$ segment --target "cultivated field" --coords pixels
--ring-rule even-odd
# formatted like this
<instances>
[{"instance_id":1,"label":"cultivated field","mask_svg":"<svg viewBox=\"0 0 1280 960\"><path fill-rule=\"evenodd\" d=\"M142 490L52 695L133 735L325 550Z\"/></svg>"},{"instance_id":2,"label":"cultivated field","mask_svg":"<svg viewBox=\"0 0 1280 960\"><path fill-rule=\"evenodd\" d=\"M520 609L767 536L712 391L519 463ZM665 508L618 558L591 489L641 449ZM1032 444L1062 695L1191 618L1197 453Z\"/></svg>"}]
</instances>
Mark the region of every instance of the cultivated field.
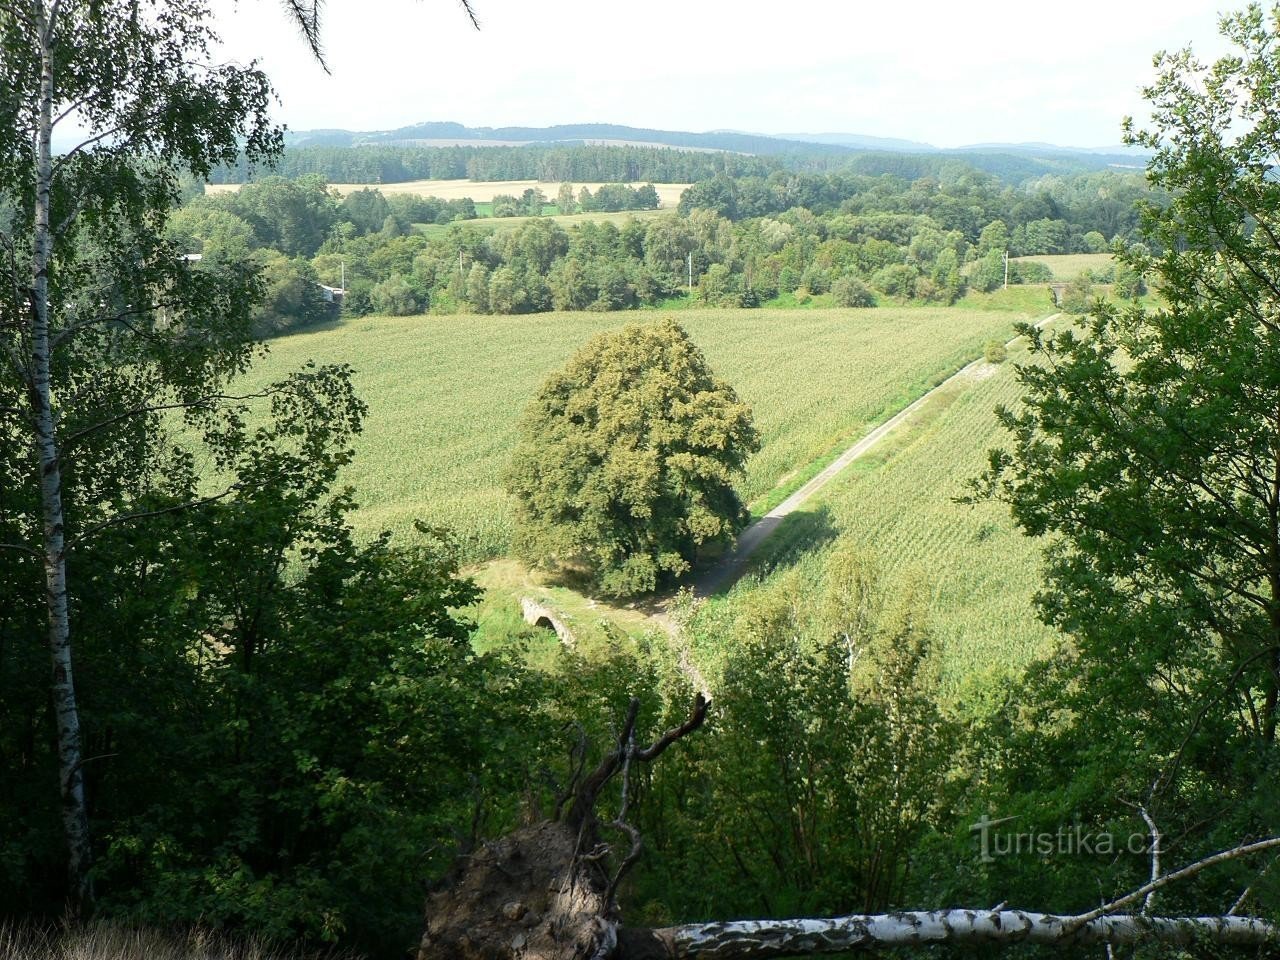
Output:
<instances>
[{"instance_id":1,"label":"cultivated field","mask_svg":"<svg viewBox=\"0 0 1280 960\"><path fill-rule=\"evenodd\" d=\"M1005 441L992 412L997 405L1016 406L1020 392L1011 365L1026 358L1023 344L1010 349L1010 362L984 371L986 376L946 389L903 429L851 467L783 527L760 567L772 571L762 582L743 581L722 603L733 603L745 592L770 588L791 575L813 585L822 581L828 550L849 547L872 556L887 581L916 577L929 601L932 628L941 650L945 685L954 700L967 701L984 689L983 677L1018 673L1031 659L1052 649L1056 635L1035 620L1030 601L1040 584L1040 544L1021 535L1013 526L1007 508L997 503L957 504L955 498L966 493L966 481L984 469L986 450Z\"/></svg>"},{"instance_id":2,"label":"cultivated field","mask_svg":"<svg viewBox=\"0 0 1280 960\"><path fill-rule=\"evenodd\" d=\"M509 504L501 483L520 412L544 379L597 331L655 317L650 313L370 318L273 341L271 355L254 370L255 381L278 377L307 360L349 362L356 368L356 387L370 409L356 459L344 478L356 488L362 508L354 520L362 533L411 530L414 518L451 526L459 533L470 561L502 554L509 543ZM986 339L1007 337L1015 320L1032 317L1027 312L941 308L886 308L870 310L688 310L678 315L714 366L753 406L764 449L751 461L742 489L750 500L764 497L899 408L980 353Z\"/></svg>"},{"instance_id":3,"label":"cultivated field","mask_svg":"<svg viewBox=\"0 0 1280 960\"><path fill-rule=\"evenodd\" d=\"M478 203L488 202L498 195L520 196L526 188L539 188L553 199L559 188L559 182L547 182L532 180L505 181L441 180L437 179L384 184L373 183L361 184L331 184L330 188L340 195L363 189L377 189L385 195L396 194L412 194L449 199L469 198ZM663 208L674 208L678 203L681 195L689 184L654 184ZM240 184L207 184L205 193L218 193L239 190ZM573 182L575 195L585 186L595 192L604 184L593 182Z\"/></svg>"},{"instance_id":4,"label":"cultivated field","mask_svg":"<svg viewBox=\"0 0 1280 960\"><path fill-rule=\"evenodd\" d=\"M1072 279L1085 271L1104 271L1114 265L1114 258L1109 252L1098 254L1081 254L1045 255L1014 258L1015 261L1023 261L1043 263L1050 268L1056 281L1066 281Z\"/></svg>"}]
</instances>

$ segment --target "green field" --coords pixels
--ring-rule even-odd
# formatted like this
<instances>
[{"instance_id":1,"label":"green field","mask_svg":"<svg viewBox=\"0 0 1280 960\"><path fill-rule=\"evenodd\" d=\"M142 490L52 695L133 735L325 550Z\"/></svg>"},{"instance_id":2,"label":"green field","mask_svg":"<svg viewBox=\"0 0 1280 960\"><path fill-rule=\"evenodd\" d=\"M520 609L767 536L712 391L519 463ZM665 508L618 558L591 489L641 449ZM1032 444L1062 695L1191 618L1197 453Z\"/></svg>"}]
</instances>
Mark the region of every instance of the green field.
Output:
<instances>
[{"instance_id":1,"label":"green field","mask_svg":"<svg viewBox=\"0 0 1280 960\"><path fill-rule=\"evenodd\" d=\"M1030 600L1040 584L1040 545L1017 532L1003 504L964 505L954 499L966 492L965 482L983 469L986 451L1005 438L992 413L996 405L1016 406L1019 394L1011 364L1026 357L1024 344L1010 349L1010 362L984 371L985 375L948 387L885 443L855 463L780 529L758 566L761 579L745 579L723 603L733 603L746 592L772 589L792 575L811 585L822 581L824 558L831 549L850 548L872 557L888 582L914 576L925 589L943 666L945 688L959 702L982 694L984 676L1015 674L1056 643L1056 635L1034 619ZM719 651L708 650L707 659L714 661Z\"/></svg>"},{"instance_id":2,"label":"green field","mask_svg":"<svg viewBox=\"0 0 1280 960\"><path fill-rule=\"evenodd\" d=\"M308 359L353 364L357 390L370 409L356 460L343 478L354 486L362 508L353 520L362 535L386 528L403 534L417 517L456 529L470 561L501 555L509 543L510 506L501 484L520 412L546 376L598 331L645 319L637 314L558 313L511 317L478 316L367 318L273 341L270 356L255 368L255 382L278 378ZM986 339L1009 337L1013 323L1033 315L1018 309L886 308L870 310L687 310L679 316L714 367L753 406L764 447L750 462L742 490L750 501L767 496L780 484L793 484L815 460L832 455L875 422L892 413L980 353Z\"/></svg>"},{"instance_id":3,"label":"green field","mask_svg":"<svg viewBox=\"0 0 1280 960\"><path fill-rule=\"evenodd\" d=\"M1055 281L1068 281L1086 271L1104 271L1113 266L1115 261L1111 253L1100 253L1098 254L1080 254L1042 255L1014 258L1015 261L1036 262L1047 265L1052 272Z\"/></svg>"}]
</instances>

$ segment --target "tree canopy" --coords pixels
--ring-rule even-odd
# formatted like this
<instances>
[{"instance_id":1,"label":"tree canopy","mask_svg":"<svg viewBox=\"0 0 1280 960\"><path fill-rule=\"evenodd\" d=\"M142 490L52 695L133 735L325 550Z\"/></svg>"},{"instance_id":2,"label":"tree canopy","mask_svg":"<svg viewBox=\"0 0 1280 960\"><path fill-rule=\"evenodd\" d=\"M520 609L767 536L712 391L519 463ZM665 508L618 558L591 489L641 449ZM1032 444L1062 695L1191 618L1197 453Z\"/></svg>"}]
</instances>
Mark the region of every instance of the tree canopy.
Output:
<instances>
[{"instance_id":1,"label":"tree canopy","mask_svg":"<svg viewBox=\"0 0 1280 960\"><path fill-rule=\"evenodd\" d=\"M1042 618L1070 633L1073 642L1030 696L1075 780L1099 785L1093 798L1141 797L1165 830L1187 830L1190 843L1276 831L1276 744L1280 663L1280 189L1273 172L1280 115L1274 93L1280 77L1273 21L1256 5L1223 21L1236 53L1205 65L1186 50L1162 57L1160 77L1146 95L1154 107L1150 129L1129 128L1129 141L1156 151L1149 175L1170 199L1145 207L1144 225L1154 256L1136 245L1121 256L1129 270L1152 276L1163 303L1155 307L1096 303L1081 327L1050 335L1024 330L1033 341L1034 361L1020 367L1024 406L1000 414L1011 435L1011 449L994 451L985 481L1001 492L1025 532L1047 538L1045 586L1037 601Z\"/></svg>"},{"instance_id":2,"label":"tree canopy","mask_svg":"<svg viewBox=\"0 0 1280 960\"><path fill-rule=\"evenodd\" d=\"M713 374L705 358L678 323L668 320L649 325L632 324L596 337L545 383L524 414L507 484L517 503L518 550L535 563L585 563L596 585L607 594L628 595L653 590L662 581L685 573L700 546L735 534L748 517L732 483L758 442L749 407L739 400L732 388Z\"/></svg>"}]
</instances>

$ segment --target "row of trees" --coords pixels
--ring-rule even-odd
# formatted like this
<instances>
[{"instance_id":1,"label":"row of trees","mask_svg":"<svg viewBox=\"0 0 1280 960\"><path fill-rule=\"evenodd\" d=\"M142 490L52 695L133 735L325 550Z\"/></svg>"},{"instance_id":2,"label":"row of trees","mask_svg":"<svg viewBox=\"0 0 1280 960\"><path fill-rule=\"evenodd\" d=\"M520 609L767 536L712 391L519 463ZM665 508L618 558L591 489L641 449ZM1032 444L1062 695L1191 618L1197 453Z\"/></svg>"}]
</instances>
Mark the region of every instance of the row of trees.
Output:
<instances>
[{"instance_id":1,"label":"row of trees","mask_svg":"<svg viewBox=\"0 0 1280 960\"><path fill-rule=\"evenodd\" d=\"M289 149L272 163L274 172L290 178L314 173L333 183L398 183L424 179L470 179L482 181L530 180L611 183L689 183L721 173L765 175L782 167L780 161L769 158L635 146L591 146L557 147L532 145L523 147L481 147L473 146L417 147L410 146L304 147ZM247 183L262 171L243 157L232 163L213 170L209 176L211 183Z\"/></svg>"},{"instance_id":2,"label":"row of trees","mask_svg":"<svg viewBox=\"0 0 1280 960\"><path fill-rule=\"evenodd\" d=\"M961 231L969 241L978 241L981 229L998 220L1008 229L1003 244L1016 255L1102 251L1113 237L1135 239L1139 218L1136 202L1149 196L1149 188L1141 174L1112 172L1042 177L1013 187L971 167L953 163L940 176L928 175L911 178L850 173L811 174L778 172L766 176L731 177L722 174L693 184L681 199L679 210L710 209L731 220L773 216L800 206L817 214L880 215L928 215L941 229Z\"/></svg>"},{"instance_id":3,"label":"row of trees","mask_svg":"<svg viewBox=\"0 0 1280 960\"><path fill-rule=\"evenodd\" d=\"M1107 174L1041 181L1028 191L1011 191L971 170L951 183L837 176L778 175L767 180L718 177L687 190L678 215L622 225L585 223L567 229L553 222L529 223L495 232L458 225L429 239L416 233L415 224L474 219L474 204L360 190L335 200L318 177L264 179L233 193L193 198L171 219L170 232L214 265L250 258L265 269L280 320L264 321L264 333L312 322L325 311L298 299L290 322L289 297L304 282L347 286L346 308L352 313L484 312L519 313L559 309L625 309L688 293L705 305L754 306L781 296L802 300L821 295L840 307L872 306L882 301L951 303L969 289L991 291L1005 283L1005 254L1104 250L1133 229L1133 217L1118 217L1113 208L1116 195L1136 190L1130 176ZM554 198L561 212L653 208L659 202L653 186L606 185L576 194L566 182ZM548 195L531 187L521 196L494 197L494 216L540 216L547 208ZM1011 264L1008 279L1014 283L1047 282L1049 269L1032 262ZM780 213L745 216L746 210L784 206ZM978 220L992 210L1005 212L1009 219ZM1123 232L1104 236L1100 226L1119 226ZM1092 206L1083 198L1102 197Z\"/></svg>"}]
</instances>

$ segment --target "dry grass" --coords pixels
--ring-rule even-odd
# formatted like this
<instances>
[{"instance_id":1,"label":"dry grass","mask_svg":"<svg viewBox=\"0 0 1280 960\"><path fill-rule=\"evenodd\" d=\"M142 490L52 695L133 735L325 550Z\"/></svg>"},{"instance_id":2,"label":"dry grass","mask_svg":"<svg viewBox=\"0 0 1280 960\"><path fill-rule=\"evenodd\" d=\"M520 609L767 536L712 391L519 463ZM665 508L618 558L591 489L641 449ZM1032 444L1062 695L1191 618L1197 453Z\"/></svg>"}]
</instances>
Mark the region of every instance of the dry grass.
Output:
<instances>
[{"instance_id":1,"label":"dry grass","mask_svg":"<svg viewBox=\"0 0 1280 960\"><path fill-rule=\"evenodd\" d=\"M385 184L331 184L329 188L341 195L361 189L376 189L385 194L411 194L449 199L469 198L478 203L488 202L498 195L520 196L526 188L539 188L553 201L560 183L533 180L500 181L446 180L434 179ZM688 184L654 184L663 208L674 208ZM239 189L239 184L208 184L205 189L208 194L231 192ZM595 192L604 184L595 182L573 182L575 195L585 186Z\"/></svg>"},{"instance_id":2,"label":"dry grass","mask_svg":"<svg viewBox=\"0 0 1280 960\"><path fill-rule=\"evenodd\" d=\"M356 960L354 955L333 950L309 951L266 944L244 936L235 936L198 929L180 933L167 933L145 928L103 923L96 923L83 928L66 929L55 927L0 925L0 957L4 960Z\"/></svg>"}]
</instances>

